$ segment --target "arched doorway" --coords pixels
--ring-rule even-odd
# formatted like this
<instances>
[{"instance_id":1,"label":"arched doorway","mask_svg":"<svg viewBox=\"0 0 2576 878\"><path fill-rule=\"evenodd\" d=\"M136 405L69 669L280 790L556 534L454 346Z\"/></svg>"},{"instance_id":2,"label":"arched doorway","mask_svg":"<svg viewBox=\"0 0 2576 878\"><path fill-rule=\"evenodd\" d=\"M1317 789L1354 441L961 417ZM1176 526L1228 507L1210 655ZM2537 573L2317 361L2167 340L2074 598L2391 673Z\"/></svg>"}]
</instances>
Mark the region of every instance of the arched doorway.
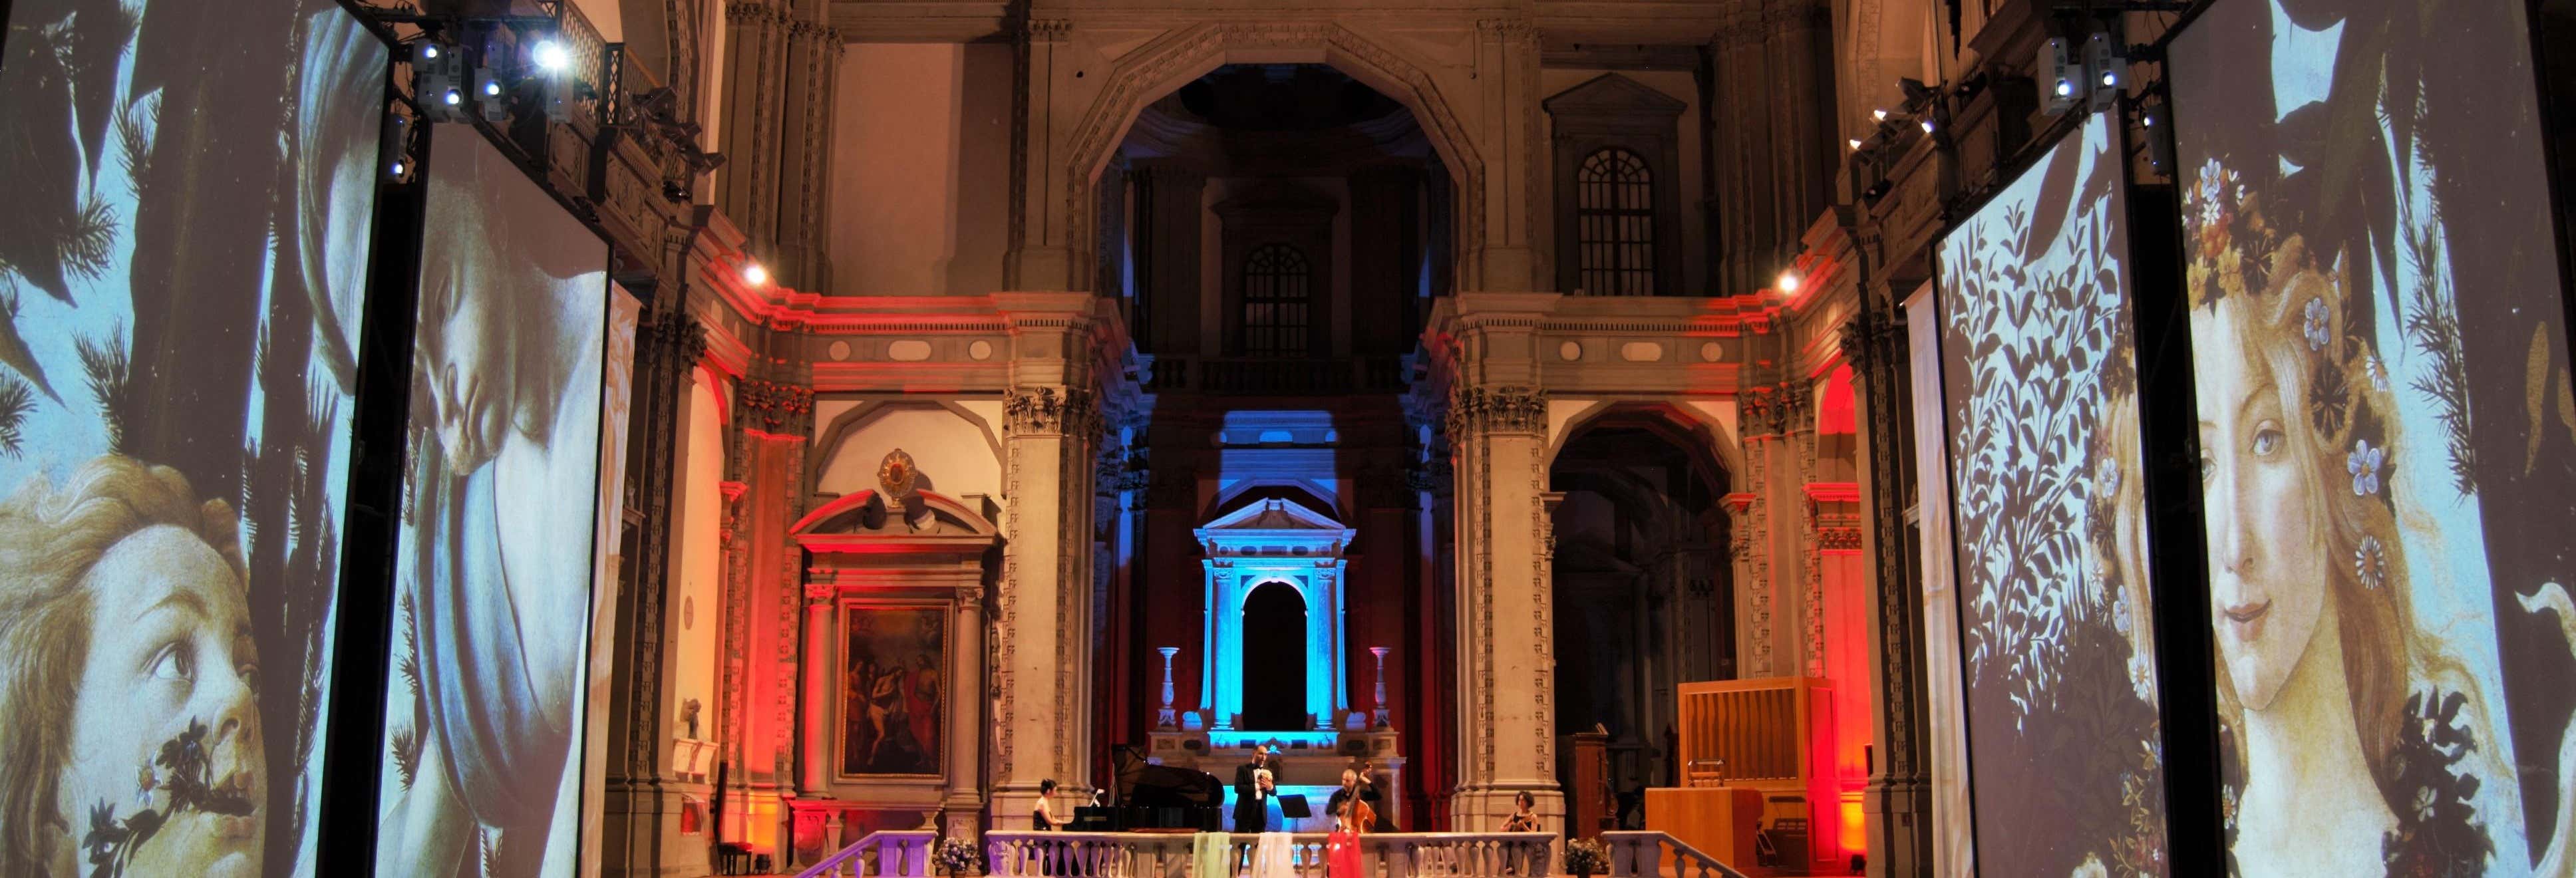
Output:
<instances>
[{"instance_id":1,"label":"arched doorway","mask_svg":"<svg viewBox=\"0 0 2576 878\"><path fill-rule=\"evenodd\" d=\"M1606 790L1575 788L1572 746L1560 748L1559 778L1571 800L1606 803L1621 829L1641 821L1643 789L1676 784L1673 744L1677 684L1735 677L1729 528L1722 502L1728 480L1703 435L1652 411L1612 412L1580 428L1561 448L1551 466L1550 487L1562 495L1553 515L1557 549L1551 566L1557 736L1606 731Z\"/></svg>"},{"instance_id":2,"label":"arched doorway","mask_svg":"<svg viewBox=\"0 0 2576 878\"><path fill-rule=\"evenodd\" d=\"M1241 670L1243 693L1242 728L1247 730L1296 731L1309 729L1314 721L1306 714L1307 658L1306 654L1307 606L1301 591L1285 582L1269 582L1258 587L1246 598L1242 611L1244 652Z\"/></svg>"}]
</instances>

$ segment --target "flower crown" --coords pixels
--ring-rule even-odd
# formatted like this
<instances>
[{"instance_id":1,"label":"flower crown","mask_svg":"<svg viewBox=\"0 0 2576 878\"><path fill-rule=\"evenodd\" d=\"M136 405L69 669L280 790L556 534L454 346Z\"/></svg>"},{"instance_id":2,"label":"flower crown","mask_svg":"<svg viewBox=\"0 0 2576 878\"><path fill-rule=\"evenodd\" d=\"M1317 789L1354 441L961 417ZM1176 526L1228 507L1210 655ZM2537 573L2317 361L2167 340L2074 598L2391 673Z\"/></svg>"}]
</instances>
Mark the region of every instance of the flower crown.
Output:
<instances>
[{"instance_id":1,"label":"flower crown","mask_svg":"<svg viewBox=\"0 0 2576 878\"><path fill-rule=\"evenodd\" d=\"M2312 251L2304 237L2274 222L2262 191L2215 157L2187 176L2182 192L2187 254L2186 279L2190 306L2198 310L2234 296L2244 298L2255 325L2289 326L2296 334L2290 341L2309 361L2300 406L2323 451L2342 455L2351 494L2373 499L2393 513L2390 476L2398 460L2390 374L2366 331L2356 329L2351 261L2343 254ZM2386 562L2379 537L2370 536L2356 552L2355 566L2361 582L2375 588L2386 579ZM2234 339L2194 339L2201 346L2236 344Z\"/></svg>"}]
</instances>

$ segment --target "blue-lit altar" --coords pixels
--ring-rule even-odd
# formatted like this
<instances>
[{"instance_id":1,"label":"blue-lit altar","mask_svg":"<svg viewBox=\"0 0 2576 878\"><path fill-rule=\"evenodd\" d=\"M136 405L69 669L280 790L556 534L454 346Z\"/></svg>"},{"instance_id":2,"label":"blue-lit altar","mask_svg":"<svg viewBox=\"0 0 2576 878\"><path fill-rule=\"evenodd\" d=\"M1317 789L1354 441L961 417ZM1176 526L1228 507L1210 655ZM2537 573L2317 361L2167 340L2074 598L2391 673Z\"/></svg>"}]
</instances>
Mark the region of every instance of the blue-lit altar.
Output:
<instances>
[{"instance_id":1,"label":"blue-lit altar","mask_svg":"<svg viewBox=\"0 0 2576 878\"><path fill-rule=\"evenodd\" d=\"M1315 815L1294 825L1284 820L1273 797L1270 807L1272 829L1327 831L1332 821L1323 809L1344 768L1367 770L1380 790L1400 790L1404 760L1384 703L1383 667L1388 648L1371 646L1367 664L1357 670L1374 695L1367 707L1351 707L1352 647L1345 629L1346 557L1355 531L1330 516L1289 499L1268 499L1225 513L1193 532L1204 553L1205 608L1198 708L1177 707L1167 664L1176 650L1164 649L1165 682L1150 756L1155 762L1205 771L1231 783L1235 770L1263 746L1279 752L1278 793L1307 796ZM1390 794L1381 803L1401 825L1401 797ZM1228 786L1227 813L1232 814L1234 791Z\"/></svg>"}]
</instances>

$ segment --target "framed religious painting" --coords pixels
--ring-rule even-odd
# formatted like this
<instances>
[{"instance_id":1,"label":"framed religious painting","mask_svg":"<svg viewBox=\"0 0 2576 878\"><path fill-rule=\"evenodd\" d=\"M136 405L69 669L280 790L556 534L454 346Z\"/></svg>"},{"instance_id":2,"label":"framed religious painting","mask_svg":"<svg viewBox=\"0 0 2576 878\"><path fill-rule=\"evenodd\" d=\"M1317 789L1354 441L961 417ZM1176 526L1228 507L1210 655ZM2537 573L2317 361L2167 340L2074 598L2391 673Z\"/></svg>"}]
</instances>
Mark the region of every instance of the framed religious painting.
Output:
<instances>
[{"instance_id":1,"label":"framed religious painting","mask_svg":"<svg viewBox=\"0 0 2576 878\"><path fill-rule=\"evenodd\" d=\"M836 774L855 779L941 776L947 718L950 605L942 601L846 601L838 609L841 641L839 733Z\"/></svg>"}]
</instances>

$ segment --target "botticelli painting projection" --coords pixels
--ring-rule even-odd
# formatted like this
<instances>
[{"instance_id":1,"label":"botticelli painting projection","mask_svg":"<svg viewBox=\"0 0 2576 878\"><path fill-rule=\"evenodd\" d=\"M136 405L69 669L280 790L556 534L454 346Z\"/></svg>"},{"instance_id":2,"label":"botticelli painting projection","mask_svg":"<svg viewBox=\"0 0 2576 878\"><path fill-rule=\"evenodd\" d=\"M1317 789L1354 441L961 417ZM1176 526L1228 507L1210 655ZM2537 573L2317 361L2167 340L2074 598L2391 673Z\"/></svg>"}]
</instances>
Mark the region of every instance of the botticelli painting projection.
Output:
<instances>
[{"instance_id":1,"label":"botticelli painting projection","mask_svg":"<svg viewBox=\"0 0 2576 878\"><path fill-rule=\"evenodd\" d=\"M931 775L940 773L939 754L942 748L945 686L941 672L947 667L945 609L932 607L853 604L842 607L845 650L842 718L841 775Z\"/></svg>"},{"instance_id":2,"label":"botticelli painting projection","mask_svg":"<svg viewBox=\"0 0 2576 878\"><path fill-rule=\"evenodd\" d=\"M2165 816L2145 545L2145 515L2126 260L2124 181L2110 118L2097 116L2069 135L1938 244L1942 367L1950 447L1970 791L1974 801L1977 867L1987 876L2165 874Z\"/></svg>"},{"instance_id":3,"label":"botticelli painting projection","mask_svg":"<svg viewBox=\"0 0 2576 878\"><path fill-rule=\"evenodd\" d=\"M0 875L312 875L340 560L356 365L388 50L336 4L325 2L82 2L0 4L0 287Z\"/></svg>"},{"instance_id":4,"label":"botticelli painting projection","mask_svg":"<svg viewBox=\"0 0 2576 878\"><path fill-rule=\"evenodd\" d=\"M429 167L407 472L396 566L396 610L380 798L378 874L454 874L463 863L492 875L572 875L579 850L583 733L590 693L585 671L594 586L604 385L617 372L604 361L611 346L607 247L470 127L439 126Z\"/></svg>"},{"instance_id":5,"label":"botticelli painting projection","mask_svg":"<svg viewBox=\"0 0 2576 878\"><path fill-rule=\"evenodd\" d=\"M2576 620L2566 589L2576 578L2576 410L2524 3L2476 0L2425 13L2412 6L2353 2L2217 3L2176 38L2171 58L2217 662L2226 824L2233 866L2245 875L2566 874L2569 837L2570 627Z\"/></svg>"}]
</instances>

